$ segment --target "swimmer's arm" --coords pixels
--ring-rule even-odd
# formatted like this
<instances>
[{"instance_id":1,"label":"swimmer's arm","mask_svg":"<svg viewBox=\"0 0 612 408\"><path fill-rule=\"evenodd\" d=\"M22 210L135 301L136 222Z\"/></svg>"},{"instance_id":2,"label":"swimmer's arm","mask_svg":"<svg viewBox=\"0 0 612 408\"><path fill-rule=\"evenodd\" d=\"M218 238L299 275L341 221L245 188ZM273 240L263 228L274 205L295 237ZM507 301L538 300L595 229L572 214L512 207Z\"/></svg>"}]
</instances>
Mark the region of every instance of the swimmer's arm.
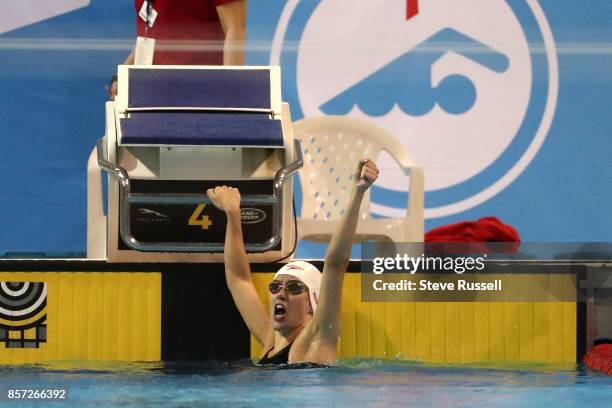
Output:
<instances>
[{"instance_id":1,"label":"swimmer's arm","mask_svg":"<svg viewBox=\"0 0 612 408\"><path fill-rule=\"evenodd\" d=\"M258 296L253 283L249 264L244 245L240 216L240 196L238 190L230 187L218 187L210 189L206 192L216 206L227 214L227 223L224 250L225 272L227 286L242 317L250 331L262 345L266 342L271 326L270 320Z\"/></svg>"},{"instance_id":2,"label":"swimmer's arm","mask_svg":"<svg viewBox=\"0 0 612 408\"><path fill-rule=\"evenodd\" d=\"M340 330L340 320L341 298L344 274L347 268L358 221L360 207L364 196L367 190L376 179L378 175L378 170L375 164L369 160L364 160L360 162L355 175L356 182L353 187L345 212L333 234L326 254L321 285L319 304L311 325L317 336L330 345L336 346Z\"/></svg>"},{"instance_id":3,"label":"swimmer's arm","mask_svg":"<svg viewBox=\"0 0 612 408\"><path fill-rule=\"evenodd\" d=\"M244 65L244 44L246 36L246 0L238 0L217 6L216 8L225 36L223 54L223 65Z\"/></svg>"},{"instance_id":4,"label":"swimmer's arm","mask_svg":"<svg viewBox=\"0 0 612 408\"><path fill-rule=\"evenodd\" d=\"M248 260L244 246L240 218L240 211L228 213L228 223L226 231L225 254L226 281L235 303L239 311L250 331L262 345L265 343L271 324L270 320L263 307L255 289L252 279Z\"/></svg>"}]
</instances>

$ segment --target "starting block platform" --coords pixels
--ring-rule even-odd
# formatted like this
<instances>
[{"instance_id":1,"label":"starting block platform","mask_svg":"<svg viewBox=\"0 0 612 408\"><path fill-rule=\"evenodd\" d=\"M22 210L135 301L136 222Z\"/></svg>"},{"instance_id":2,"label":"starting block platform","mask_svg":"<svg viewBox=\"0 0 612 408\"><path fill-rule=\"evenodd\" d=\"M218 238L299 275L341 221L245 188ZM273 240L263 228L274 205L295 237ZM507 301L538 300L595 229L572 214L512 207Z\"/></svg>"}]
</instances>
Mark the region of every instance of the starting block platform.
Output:
<instances>
[{"instance_id":1,"label":"starting block platform","mask_svg":"<svg viewBox=\"0 0 612 408\"><path fill-rule=\"evenodd\" d=\"M299 141L293 139L289 106L280 99L280 73L278 67L158 66L120 66L118 72L118 92L116 100L106 104L106 134L98 142L88 166L88 257L106 259L111 262L206 262L221 261L225 234L225 214L215 208L205 194L208 188L223 185L239 188L241 195L241 215L246 249L252 262L267 262L290 257L295 247L295 222L293 212L293 184L290 175L303 165ZM107 215L103 210L100 170L108 172Z\"/></svg>"}]
</instances>

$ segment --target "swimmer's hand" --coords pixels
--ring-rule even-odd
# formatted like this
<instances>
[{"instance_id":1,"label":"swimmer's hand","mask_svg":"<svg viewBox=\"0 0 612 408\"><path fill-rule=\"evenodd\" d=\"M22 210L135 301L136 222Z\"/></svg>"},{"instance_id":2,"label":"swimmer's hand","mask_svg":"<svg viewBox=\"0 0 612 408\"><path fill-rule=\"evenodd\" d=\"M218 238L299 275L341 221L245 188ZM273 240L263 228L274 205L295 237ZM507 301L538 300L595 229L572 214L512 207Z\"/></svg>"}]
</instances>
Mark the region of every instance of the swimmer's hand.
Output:
<instances>
[{"instance_id":1,"label":"swimmer's hand","mask_svg":"<svg viewBox=\"0 0 612 408\"><path fill-rule=\"evenodd\" d=\"M355 174L355 178L356 182L355 187L359 192L365 192L374 182L378 178L379 171L376 165L371 159L365 159L360 161Z\"/></svg>"},{"instance_id":2,"label":"swimmer's hand","mask_svg":"<svg viewBox=\"0 0 612 408\"><path fill-rule=\"evenodd\" d=\"M240 194L238 189L230 187L224 186L218 186L213 189L208 189L207 192L208 197L209 197L214 205L219 209L227 213L238 212L240 211Z\"/></svg>"}]
</instances>

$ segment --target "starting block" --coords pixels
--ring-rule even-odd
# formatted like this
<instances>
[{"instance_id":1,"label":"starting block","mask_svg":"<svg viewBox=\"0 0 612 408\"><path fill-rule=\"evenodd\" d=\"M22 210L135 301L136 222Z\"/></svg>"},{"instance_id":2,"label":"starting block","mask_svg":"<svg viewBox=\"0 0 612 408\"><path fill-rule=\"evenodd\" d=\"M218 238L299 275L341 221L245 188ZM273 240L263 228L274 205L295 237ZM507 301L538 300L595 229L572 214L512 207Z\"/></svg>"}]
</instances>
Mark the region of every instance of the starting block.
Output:
<instances>
[{"instance_id":1,"label":"starting block","mask_svg":"<svg viewBox=\"0 0 612 408\"><path fill-rule=\"evenodd\" d=\"M293 208L293 187L291 174L303 165L299 142L293 138L288 104L281 102L279 67L159 66L120 66L118 72L118 92L116 101L106 103L106 135L98 141L88 163L88 258L104 258L111 262L222 262L226 223L225 214L212 205L206 194L206 189L219 185L237 187L241 194L241 216L245 246L251 262L271 262L291 255L295 248L295 222ZM104 215L101 170L108 172L107 215Z\"/></svg>"}]
</instances>

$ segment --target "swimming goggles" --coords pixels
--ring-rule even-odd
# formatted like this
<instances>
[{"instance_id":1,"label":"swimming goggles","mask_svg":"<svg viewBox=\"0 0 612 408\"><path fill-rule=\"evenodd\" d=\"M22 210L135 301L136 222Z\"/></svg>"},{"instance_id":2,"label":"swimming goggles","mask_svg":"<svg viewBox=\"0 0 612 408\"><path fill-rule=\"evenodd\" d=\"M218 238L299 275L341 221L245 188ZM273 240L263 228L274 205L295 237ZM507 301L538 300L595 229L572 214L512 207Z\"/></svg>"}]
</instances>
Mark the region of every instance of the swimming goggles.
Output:
<instances>
[{"instance_id":1,"label":"swimming goggles","mask_svg":"<svg viewBox=\"0 0 612 408\"><path fill-rule=\"evenodd\" d=\"M285 282L284 288L287 292L293 295L298 295L302 293L308 289L306 285L302 282L298 280L289 280ZM273 280L269 285L269 290L271 294L275 294L279 293L283 286L282 282L278 280Z\"/></svg>"}]
</instances>

